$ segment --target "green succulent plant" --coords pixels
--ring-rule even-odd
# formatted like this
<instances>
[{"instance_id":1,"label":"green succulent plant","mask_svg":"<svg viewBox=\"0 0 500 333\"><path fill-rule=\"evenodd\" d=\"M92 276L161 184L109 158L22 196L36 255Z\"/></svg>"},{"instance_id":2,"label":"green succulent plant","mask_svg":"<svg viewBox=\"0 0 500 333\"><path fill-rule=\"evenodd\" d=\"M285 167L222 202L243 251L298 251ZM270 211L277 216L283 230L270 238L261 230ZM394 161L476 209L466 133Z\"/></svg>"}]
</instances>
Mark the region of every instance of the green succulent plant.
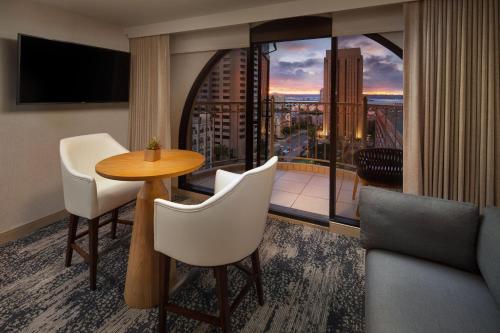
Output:
<instances>
[{"instance_id":1,"label":"green succulent plant","mask_svg":"<svg viewBox=\"0 0 500 333\"><path fill-rule=\"evenodd\" d=\"M146 149L151 150L156 150L161 148L160 142L158 138L156 137L152 137L149 141L149 142L146 147Z\"/></svg>"}]
</instances>

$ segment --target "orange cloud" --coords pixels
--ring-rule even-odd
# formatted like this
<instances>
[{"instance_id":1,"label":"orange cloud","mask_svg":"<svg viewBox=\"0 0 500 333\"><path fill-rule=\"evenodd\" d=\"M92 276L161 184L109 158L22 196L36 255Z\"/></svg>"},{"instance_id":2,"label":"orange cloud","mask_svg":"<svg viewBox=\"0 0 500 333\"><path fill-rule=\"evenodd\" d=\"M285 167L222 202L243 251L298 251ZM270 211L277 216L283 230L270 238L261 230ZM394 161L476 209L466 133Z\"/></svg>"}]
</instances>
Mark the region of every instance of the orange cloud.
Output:
<instances>
[{"instance_id":1,"label":"orange cloud","mask_svg":"<svg viewBox=\"0 0 500 333\"><path fill-rule=\"evenodd\" d=\"M303 89L298 88L280 87L270 87L269 92L271 94L286 94L290 95L293 94L297 95L308 94L319 94L319 90L315 89L313 90L305 88Z\"/></svg>"},{"instance_id":2,"label":"orange cloud","mask_svg":"<svg viewBox=\"0 0 500 333\"><path fill-rule=\"evenodd\" d=\"M403 91L399 90L386 89L382 88L375 88L371 89L367 89L363 91L363 94L376 95L403 95Z\"/></svg>"}]
</instances>

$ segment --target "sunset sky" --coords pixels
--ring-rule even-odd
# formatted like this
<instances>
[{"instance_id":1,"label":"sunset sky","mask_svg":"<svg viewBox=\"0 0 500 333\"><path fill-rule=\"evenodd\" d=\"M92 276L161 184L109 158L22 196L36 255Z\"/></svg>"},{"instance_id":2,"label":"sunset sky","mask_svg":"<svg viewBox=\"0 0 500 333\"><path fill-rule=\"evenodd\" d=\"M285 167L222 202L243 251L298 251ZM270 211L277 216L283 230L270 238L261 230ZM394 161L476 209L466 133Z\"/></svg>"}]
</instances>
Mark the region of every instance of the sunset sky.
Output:
<instances>
[{"instance_id":1,"label":"sunset sky","mask_svg":"<svg viewBox=\"0 0 500 333\"><path fill-rule=\"evenodd\" d=\"M271 64L270 71L270 92L285 94L318 94L323 85L323 63L326 50L330 50L330 38L316 39L277 43L277 51L270 53ZM364 88L364 94L402 94L403 79L402 74L402 60L386 48L364 36L338 37L338 48L345 48L360 47L363 56Z\"/></svg>"}]
</instances>

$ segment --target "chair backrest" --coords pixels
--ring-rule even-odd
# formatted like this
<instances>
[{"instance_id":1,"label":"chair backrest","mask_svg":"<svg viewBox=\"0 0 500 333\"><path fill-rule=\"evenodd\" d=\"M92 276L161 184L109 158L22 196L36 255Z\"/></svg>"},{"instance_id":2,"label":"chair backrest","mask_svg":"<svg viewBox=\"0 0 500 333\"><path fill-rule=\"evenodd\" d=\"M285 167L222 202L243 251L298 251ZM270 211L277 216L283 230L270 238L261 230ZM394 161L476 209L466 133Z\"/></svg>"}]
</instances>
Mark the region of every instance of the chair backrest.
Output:
<instances>
[{"instance_id":1,"label":"chair backrest","mask_svg":"<svg viewBox=\"0 0 500 333\"><path fill-rule=\"evenodd\" d=\"M69 213L89 219L99 216L99 209L97 195L97 184L96 180L103 179L95 171L95 165L101 160L116 155L129 152L107 133L100 133L67 138L60 140L60 154L62 179L65 207Z\"/></svg>"},{"instance_id":2,"label":"chair backrest","mask_svg":"<svg viewBox=\"0 0 500 333\"><path fill-rule=\"evenodd\" d=\"M63 166L71 173L86 175L93 178L97 175L95 171L95 165L103 159L116 155L128 152L128 150L122 146L112 137L106 133L98 133L67 138L60 140L60 155Z\"/></svg>"},{"instance_id":3,"label":"chair backrest","mask_svg":"<svg viewBox=\"0 0 500 333\"><path fill-rule=\"evenodd\" d=\"M354 155L354 161L357 168L357 173L360 178L370 181L384 183L390 185L402 185L403 175L403 152L401 149L385 148L369 148L358 150Z\"/></svg>"},{"instance_id":4,"label":"chair backrest","mask_svg":"<svg viewBox=\"0 0 500 333\"><path fill-rule=\"evenodd\" d=\"M243 173L240 180L234 186L228 185L228 189L226 193L231 193L226 198L229 207L233 207L237 210L241 211L238 219L235 219L230 211L226 216L229 227L239 227L238 238L248 239L242 245L246 243L248 247L245 251L249 254L255 250L261 242L267 220L267 216L269 208L276 169L277 169L278 158L274 156L261 166Z\"/></svg>"},{"instance_id":5,"label":"chair backrest","mask_svg":"<svg viewBox=\"0 0 500 333\"><path fill-rule=\"evenodd\" d=\"M232 182L201 204L188 206L165 202L169 207L162 207L161 201L157 199L155 203L155 249L185 263L198 266L216 266L236 262L250 255L258 246L261 242L266 224L272 189L278 158L274 157L263 165L242 174L240 178Z\"/></svg>"}]
</instances>

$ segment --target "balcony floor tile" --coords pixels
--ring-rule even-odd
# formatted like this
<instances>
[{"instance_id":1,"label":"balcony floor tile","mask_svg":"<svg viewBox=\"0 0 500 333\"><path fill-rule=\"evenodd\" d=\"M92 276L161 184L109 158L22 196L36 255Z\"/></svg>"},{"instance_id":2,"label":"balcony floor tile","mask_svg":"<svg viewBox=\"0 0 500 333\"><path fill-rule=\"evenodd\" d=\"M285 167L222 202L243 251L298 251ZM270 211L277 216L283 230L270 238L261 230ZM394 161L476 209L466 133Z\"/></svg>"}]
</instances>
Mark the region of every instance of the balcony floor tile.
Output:
<instances>
[{"instance_id":1,"label":"balcony floor tile","mask_svg":"<svg viewBox=\"0 0 500 333\"><path fill-rule=\"evenodd\" d=\"M281 170L276 170L275 178L274 179L275 181L281 178L286 172L287 171Z\"/></svg>"},{"instance_id":2,"label":"balcony floor tile","mask_svg":"<svg viewBox=\"0 0 500 333\"><path fill-rule=\"evenodd\" d=\"M285 175L276 181L274 183L273 189L298 194L302 192L306 184L306 182L301 182L290 180L286 180L283 178L287 175Z\"/></svg>"},{"instance_id":3,"label":"balcony floor tile","mask_svg":"<svg viewBox=\"0 0 500 333\"><path fill-rule=\"evenodd\" d=\"M306 195L300 194L292 206L292 208L311 212L323 215L328 215L329 211L329 200L315 197L311 197Z\"/></svg>"},{"instance_id":4,"label":"balcony floor tile","mask_svg":"<svg viewBox=\"0 0 500 333\"><path fill-rule=\"evenodd\" d=\"M356 195L356 200L352 200L352 189L348 190L342 188L344 187L342 187L338 194L337 201L342 202L349 204L357 204L357 197Z\"/></svg>"},{"instance_id":5,"label":"balcony floor tile","mask_svg":"<svg viewBox=\"0 0 500 333\"><path fill-rule=\"evenodd\" d=\"M281 170L277 170L273 187L271 202L277 205L294 208L324 215L328 215L329 185L329 175L310 172ZM336 182L336 203L337 215L355 219L359 219L355 214L359 198L359 189L363 186L359 186L356 200L352 200L352 190L354 182L354 172L340 169L338 168ZM214 174L191 181L192 183L209 188L213 188L215 176Z\"/></svg>"},{"instance_id":6,"label":"balcony floor tile","mask_svg":"<svg viewBox=\"0 0 500 333\"><path fill-rule=\"evenodd\" d=\"M328 188L329 186L329 177L320 176L315 174L312 177L308 184L308 185L317 186L323 186Z\"/></svg>"},{"instance_id":7,"label":"balcony floor tile","mask_svg":"<svg viewBox=\"0 0 500 333\"><path fill-rule=\"evenodd\" d=\"M349 217L351 218L358 219L358 217L356 217L357 203L355 204L350 204L338 201L337 200L336 207L336 214L339 216Z\"/></svg>"},{"instance_id":8,"label":"balcony floor tile","mask_svg":"<svg viewBox=\"0 0 500 333\"><path fill-rule=\"evenodd\" d=\"M307 172L288 171L279 179L282 180L292 181L296 182L305 183L309 182L313 175L313 173L309 172L308 172Z\"/></svg>"},{"instance_id":9,"label":"balcony floor tile","mask_svg":"<svg viewBox=\"0 0 500 333\"><path fill-rule=\"evenodd\" d=\"M309 182L305 187L301 193L302 194L312 197L320 198L325 199L329 199L329 186L327 185L314 185Z\"/></svg>"},{"instance_id":10,"label":"balcony floor tile","mask_svg":"<svg viewBox=\"0 0 500 333\"><path fill-rule=\"evenodd\" d=\"M277 190L273 190L272 192L271 203L274 204L290 208L296 200L298 196L298 194Z\"/></svg>"}]
</instances>

